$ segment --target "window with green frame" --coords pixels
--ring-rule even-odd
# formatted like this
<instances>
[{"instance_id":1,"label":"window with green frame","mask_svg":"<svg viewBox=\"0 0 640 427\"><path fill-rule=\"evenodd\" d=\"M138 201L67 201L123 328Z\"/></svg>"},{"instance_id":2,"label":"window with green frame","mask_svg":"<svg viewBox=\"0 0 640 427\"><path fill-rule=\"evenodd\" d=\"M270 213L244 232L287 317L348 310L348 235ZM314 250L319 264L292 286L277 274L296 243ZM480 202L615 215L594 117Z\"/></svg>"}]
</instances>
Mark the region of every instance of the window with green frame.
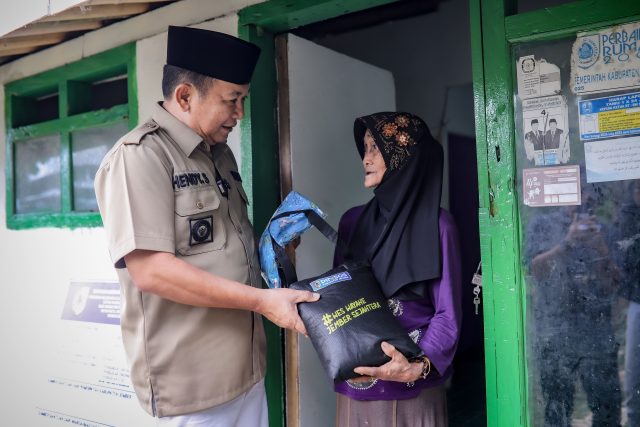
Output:
<instances>
[{"instance_id":1,"label":"window with green frame","mask_svg":"<svg viewBox=\"0 0 640 427\"><path fill-rule=\"evenodd\" d=\"M46 227L89 227L102 225L93 188L93 178L103 157L119 138L137 124L137 101L135 80L135 44L131 43L27 78L7 83L5 87L6 139L6 215L8 229L19 229Z\"/></svg>"}]
</instances>

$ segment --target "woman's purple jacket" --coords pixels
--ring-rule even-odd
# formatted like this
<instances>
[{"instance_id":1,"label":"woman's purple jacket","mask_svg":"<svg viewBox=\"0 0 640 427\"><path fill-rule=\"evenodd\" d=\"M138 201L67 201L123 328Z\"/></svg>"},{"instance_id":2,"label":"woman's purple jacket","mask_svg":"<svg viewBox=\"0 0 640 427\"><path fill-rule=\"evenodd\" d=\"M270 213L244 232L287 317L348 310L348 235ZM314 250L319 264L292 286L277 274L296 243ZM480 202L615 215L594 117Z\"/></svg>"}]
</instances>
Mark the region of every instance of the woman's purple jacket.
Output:
<instances>
[{"instance_id":1,"label":"woman's purple jacket","mask_svg":"<svg viewBox=\"0 0 640 427\"><path fill-rule=\"evenodd\" d=\"M452 363L459 337L462 317L461 302L461 270L458 232L451 214L444 209L440 209L439 220L439 229L442 266L441 277L429 281L427 298L413 300L400 300L392 297L388 302L394 314L412 338L422 349L432 364L431 371L426 379L410 383L377 380L358 383L351 381L336 382L335 391L357 400L396 400L414 398L423 388L441 385L452 373ZM350 240L358 219L363 211L364 206L357 206L345 212L340 221L339 234L345 242ZM337 253L334 260L335 267L344 261Z\"/></svg>"}]
</instances>

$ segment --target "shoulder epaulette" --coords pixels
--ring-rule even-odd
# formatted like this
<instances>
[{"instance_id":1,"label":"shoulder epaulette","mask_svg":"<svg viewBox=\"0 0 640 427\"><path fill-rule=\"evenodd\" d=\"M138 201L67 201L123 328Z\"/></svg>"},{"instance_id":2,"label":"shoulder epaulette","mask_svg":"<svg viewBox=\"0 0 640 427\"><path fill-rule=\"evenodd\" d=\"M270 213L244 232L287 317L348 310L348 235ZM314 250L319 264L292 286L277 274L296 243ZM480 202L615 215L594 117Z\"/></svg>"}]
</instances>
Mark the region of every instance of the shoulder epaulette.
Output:
<instances>
[{"instance_id":1,"label":"shoulder epaulette","mask_svg":"<svg viewBox=\"0 0 640 427\"><path fill-rule=\"evenodd\" d=\"M154 120L150 120L137 127L127 134L124 138L123 143L128 145L133 144L139 144L143 137L159 128L159 126Z\"/></svg>"}]
</instances>

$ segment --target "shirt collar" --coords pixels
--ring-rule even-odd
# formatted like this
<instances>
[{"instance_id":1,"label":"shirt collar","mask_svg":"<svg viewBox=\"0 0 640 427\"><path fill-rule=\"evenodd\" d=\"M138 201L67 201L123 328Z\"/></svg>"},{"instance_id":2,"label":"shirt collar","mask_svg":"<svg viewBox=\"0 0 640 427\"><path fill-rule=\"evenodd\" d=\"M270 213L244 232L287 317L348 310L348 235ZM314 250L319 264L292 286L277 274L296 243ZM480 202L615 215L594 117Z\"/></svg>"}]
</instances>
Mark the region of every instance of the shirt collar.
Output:
<instances>
[{"instance_id":1,"label":"shirt collar","mask_svg":"<svg viewBox=\"0 0 640 427\"><path fill-rule=\"evenodd\" d=\"M168 133L171 139L175 141L185 154L186 156L190 156L197 146L199 146L203 141L202 137L162 107L162 103L158 102L155 107L152 114L152 119L164 130Z\"/></svg>"}]
</instances>

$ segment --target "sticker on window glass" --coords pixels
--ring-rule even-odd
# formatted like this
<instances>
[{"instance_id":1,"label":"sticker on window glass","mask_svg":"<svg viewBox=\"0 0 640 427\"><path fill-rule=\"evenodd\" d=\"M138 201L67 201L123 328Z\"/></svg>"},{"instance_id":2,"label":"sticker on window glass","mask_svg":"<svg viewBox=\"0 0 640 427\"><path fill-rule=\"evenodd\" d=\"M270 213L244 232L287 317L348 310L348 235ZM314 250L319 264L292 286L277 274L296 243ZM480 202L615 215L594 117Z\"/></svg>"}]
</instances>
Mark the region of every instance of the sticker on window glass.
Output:
<instances>
[{"instance_id":1,"label":"sticker on window glass","mask_svg":"<svg viewBox=\"0 0 640 427\"><path fill-rule=\"evenodd\" d=\"M578 165L568 165L567 166L523 169L523 192L524 198L523 203L531 207L557 206L570 205L581 205L580 178L580 170Z\"/></svg>"},{"instance_id":2,"label":"sticker on window glass","mask_svg":"<svg viewBox=\"0 0 640 427\"><path fill-rule=\"evenodd\" d=\"M631 93L608 97L587 100L579 102L579 116L580 136L581 140L591 140L633 135L640 134L640 92Z\"/></svg>"},{"instance_id":3,"label":"sticker on window glass","mask_svg":"<svg viewBox=\"0 0 640 427\"><path fill-rule=\"evenodd\" d=\"M566 100L562 95L551 96L524 100L522 105L523 113L523 138L526 157L534 166L548 166L568 163L570 156L569 134L567 130L568 114Z\"/></svg>"},{"instance_id":4,"label":"sticker on window glass","mask_svg":"<svg viewBox=\"0 0 640 427\"><path fill-rule=\"evenodd\" d=\"M596 141L590 141L585 143L585 159L587 178L587 183L640 179L640 137L635 136L633 137L612 139Z\"/></svg>"},{"instance_id":5,"label":"sticker on window glass","mask_svg":"<svg viewBox=\"0 0 640 427\"><path fill-rule=\"evenodd\" d=\"M519 58L517 69L518 95L521 99L525 99L553 95L559 93L560 89L560 71L559 67L551 63L547 63L545 59L537 59L532 55Z\"/></svg>"},{"instance_id":6,"label":"sticker on window glass","mask_svg":"<svg viewBox=\"0 0 640 427\"><path fill-rule=\"evenodd\" d=\"M640 21L616 26L597 31L578 33L572 49L571 66L571 90L578 95L640 87Z\"/></svg>"}]
</instances>

